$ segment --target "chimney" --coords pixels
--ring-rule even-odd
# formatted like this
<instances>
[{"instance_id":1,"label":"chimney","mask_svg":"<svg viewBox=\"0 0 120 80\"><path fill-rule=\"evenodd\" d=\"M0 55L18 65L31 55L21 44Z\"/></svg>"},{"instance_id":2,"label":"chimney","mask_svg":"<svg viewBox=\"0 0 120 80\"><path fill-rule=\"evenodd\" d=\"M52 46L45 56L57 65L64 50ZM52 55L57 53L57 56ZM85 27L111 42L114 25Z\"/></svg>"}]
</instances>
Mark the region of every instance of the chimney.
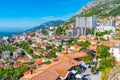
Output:
<instances>
[{"instance_id":1,"label":"chimney","mask_svg":"<svg viewBox=\"0 0 120 80\"><path fill-rule=\"evenodd\" d=\"M33 70L31 68L29 71L29 74L33 74Z\"/></svg>"}]
</instances>

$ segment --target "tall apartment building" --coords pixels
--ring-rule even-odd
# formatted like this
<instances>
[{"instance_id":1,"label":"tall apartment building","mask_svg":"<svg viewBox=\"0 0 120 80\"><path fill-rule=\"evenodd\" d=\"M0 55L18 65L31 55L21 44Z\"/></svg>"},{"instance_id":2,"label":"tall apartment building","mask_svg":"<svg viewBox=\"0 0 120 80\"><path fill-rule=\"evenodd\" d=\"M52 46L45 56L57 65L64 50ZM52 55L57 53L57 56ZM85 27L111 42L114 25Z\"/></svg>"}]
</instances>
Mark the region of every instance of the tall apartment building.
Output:
<instances>
[{"instance_id":1,"label":"tall apartment building","mask_svg":"<svg viewBox=\"0 0 120 80\"><path fill-rule=\"evenodd\" d=\"M95 17L77 17L76 20L76 27L84 27L89 28L92 29L90 28L95 28L97 24L97 18Z\"/></svg>"},{"instance_id":2,"label":"tall apartment building","mask_svg":"<svg viewBox=\"0 0 120 80\"><path fill-rule=\"evenodd\" d=\"M96 17L77 17L76 20L75 27L71 29L71 30L67 32L67 36L72 37L78 37L82 35L86 35L89 34L89 29L91 29L95 28L97 24L97 20Z\"/></svg>"},{"instance_id":3,"label":"tall apartment building","mask_svg":"<svg viewBox=\"0 0 120 80\"><path fill-rule=\"evenodd\" d=\"M83 35L87 35L89 33L89 29L92 29L96 27L97 23L97 18L92 16L93 17L77 17L76 20L76 26L77 32L77 36Z\"/></svg>"}]
</instances>

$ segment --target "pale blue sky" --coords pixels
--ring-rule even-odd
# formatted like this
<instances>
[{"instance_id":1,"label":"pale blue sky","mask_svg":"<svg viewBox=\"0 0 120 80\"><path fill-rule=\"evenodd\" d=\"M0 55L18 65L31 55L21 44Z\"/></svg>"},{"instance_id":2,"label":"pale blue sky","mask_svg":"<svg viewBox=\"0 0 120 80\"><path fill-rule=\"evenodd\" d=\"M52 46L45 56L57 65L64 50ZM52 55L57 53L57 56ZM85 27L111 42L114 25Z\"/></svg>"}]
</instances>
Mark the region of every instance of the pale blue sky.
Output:
<instances>
[{"instance_id":1,"label":"pale blue sky","mask_svg":"<svg viewBox=\"0 0 120 80\"><path fill-rule=\"evenodd\" d=\"M39 25L44 22L51 20L62 19L62 20L66 20L73 16L79 9L87 3L91 1L92 0L0 0L0 31L5 31L5 30L7 31L6 29L10 29L8 31L18 31L23 30L34 27L34 26Z\"/></svg>"}]
</instances>

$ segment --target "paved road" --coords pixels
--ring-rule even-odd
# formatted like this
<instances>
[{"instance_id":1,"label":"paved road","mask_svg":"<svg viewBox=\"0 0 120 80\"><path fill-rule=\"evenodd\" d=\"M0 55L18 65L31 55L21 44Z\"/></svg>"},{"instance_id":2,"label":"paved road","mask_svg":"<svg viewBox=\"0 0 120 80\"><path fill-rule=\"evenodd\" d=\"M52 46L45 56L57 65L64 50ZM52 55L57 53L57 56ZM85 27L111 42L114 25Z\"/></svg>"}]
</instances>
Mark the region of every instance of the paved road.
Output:
<instances>
[{"instance_id":1,"label":"paved road","mask_svg":"<svg viewBox=\"0 0 120 80\"><path fill-rule=\"evenodd\" d=\"M100 74L91 74L91 69L87 68L87 70L83 73L81 74L84 75L90 74L90 76L87 76L90 78L87 80L100 80L101 72L98 73ZM86 66L84 63L82 64Z\"/></svg>"},{"instance_id":2,"label":"paved road","mask_svg":"<svg viewBox=\"0 0 120 80\"><path fill-rule=\"evenodd\" d=\"M17 48L19 49L23 51L24 51L24 53L28 56L26 57L32 58L32 56L27 53L24 49L20 48Z\"/></svg>"}]
</instances>

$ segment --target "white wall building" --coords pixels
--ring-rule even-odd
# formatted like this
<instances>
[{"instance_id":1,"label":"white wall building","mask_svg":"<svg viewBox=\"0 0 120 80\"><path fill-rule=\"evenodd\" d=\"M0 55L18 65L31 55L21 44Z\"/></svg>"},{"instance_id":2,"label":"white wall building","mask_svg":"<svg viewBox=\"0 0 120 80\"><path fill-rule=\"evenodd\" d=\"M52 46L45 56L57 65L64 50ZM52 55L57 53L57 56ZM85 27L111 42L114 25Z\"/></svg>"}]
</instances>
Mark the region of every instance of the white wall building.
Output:
<instances>
[{"instance_id":1,"label":"white wall building","mask_svg":"<svg viewBox=\"0 0 120 80\"><path fill-rule=\"evenodd\" d=\"M98 32L102 32L112 30L114 33L116 30L117 29L113 26L101 25L99 26L97 26L96 29Z\"/></svg>"},{"instance_id":2,"label":"white wall building","mask_svg":"<svg viewBox=\"0 0 120 80\"><path fill-rule=\"evenodd\" d=\"M4 59L5 58L9 58L10 56L10 51L6 51L2 53L2 58Z\"/></svg>"},{"instance_id":3,"label":"white wall building","mask_svg":"<svg viewBox=\"0 0 120 80\"><path fill-rule=\"evenodd\" d=\"M111 48L110 47L110 52L116 59L116 60L120 61L120 46L116 46Z\"/></svg>"},{"instance_id":4,"label":"white wall building","mask_svg":"<svg viewBox=\"0 0 120 80\"><path fill-rule=\"evenodd\" d=\"M4 36L3 39L5 42L8 42L9 37L8 36Z\"/></svg>"}]
</instances>

